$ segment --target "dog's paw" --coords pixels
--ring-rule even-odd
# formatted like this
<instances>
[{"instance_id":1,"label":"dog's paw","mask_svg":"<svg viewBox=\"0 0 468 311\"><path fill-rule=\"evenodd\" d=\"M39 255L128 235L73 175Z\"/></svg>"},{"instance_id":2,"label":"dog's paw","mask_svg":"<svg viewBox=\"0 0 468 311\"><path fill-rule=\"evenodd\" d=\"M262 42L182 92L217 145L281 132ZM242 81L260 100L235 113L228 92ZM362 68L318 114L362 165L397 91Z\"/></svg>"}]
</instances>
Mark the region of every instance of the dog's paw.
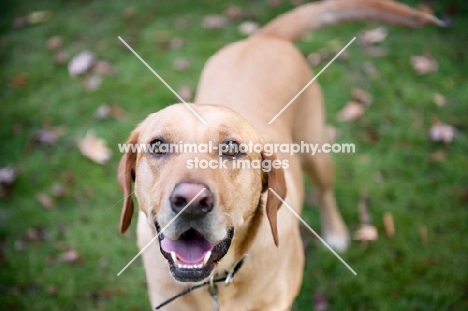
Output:
<instances>
[{"instance_id":1,"label":"dog's paw","mask_svg":"<svg viewBox=\"0 0 468 311\"><path fill-rule=\"evenodd\" d=\"M344 252L347 248L349 244L350 240L349 233L345 232L341 234L333 233L324 233L323 236L324 241L333 249L338 252Z\"/></svg>"}]
</instances>

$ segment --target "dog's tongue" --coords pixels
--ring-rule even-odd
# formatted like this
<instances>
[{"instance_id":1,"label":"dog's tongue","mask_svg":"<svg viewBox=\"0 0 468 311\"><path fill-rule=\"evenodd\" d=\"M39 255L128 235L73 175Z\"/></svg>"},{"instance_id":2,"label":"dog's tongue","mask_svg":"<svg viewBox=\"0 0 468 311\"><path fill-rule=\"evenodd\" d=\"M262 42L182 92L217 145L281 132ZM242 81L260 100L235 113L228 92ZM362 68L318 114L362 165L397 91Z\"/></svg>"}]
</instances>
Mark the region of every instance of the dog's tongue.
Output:
<instances>
[{"instance_id":1,"label":"dog's tongue","mask_svg":"<svg viewBox=\"0 0 468 311\"><path fill-rule=\"evenodd\" d=\"M179 238L178 240L171 240L165 237L161 242L161 247L164 251L168 253L175 252L179 260L187 264L196 264L201 262L206 254L213 249L213 245L202 236L202 235L195 232L186 237Z\"/></svg>"}]
</instances>

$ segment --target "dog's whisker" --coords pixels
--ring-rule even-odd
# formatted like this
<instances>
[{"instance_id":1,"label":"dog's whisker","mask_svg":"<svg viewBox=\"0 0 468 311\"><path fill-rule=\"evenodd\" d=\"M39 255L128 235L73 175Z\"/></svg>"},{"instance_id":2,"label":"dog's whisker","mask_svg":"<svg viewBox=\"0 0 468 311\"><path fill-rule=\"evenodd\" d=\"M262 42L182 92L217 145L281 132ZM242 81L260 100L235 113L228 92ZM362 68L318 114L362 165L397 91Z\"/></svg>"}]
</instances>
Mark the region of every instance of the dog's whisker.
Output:
<instances>
[{"instance_id":1,"label":"dog's whisker","mask_svg":"<svg viewBox=\"0 0 468 311\"><path fill-rule=\"evenodd\" d=\"M124 196L112 205L106 209L110 209L114 207L118 204L120 203L129 197L130 197L135 193L134 191L129 194L130 195Z\"/></svg>"}]
</instances>

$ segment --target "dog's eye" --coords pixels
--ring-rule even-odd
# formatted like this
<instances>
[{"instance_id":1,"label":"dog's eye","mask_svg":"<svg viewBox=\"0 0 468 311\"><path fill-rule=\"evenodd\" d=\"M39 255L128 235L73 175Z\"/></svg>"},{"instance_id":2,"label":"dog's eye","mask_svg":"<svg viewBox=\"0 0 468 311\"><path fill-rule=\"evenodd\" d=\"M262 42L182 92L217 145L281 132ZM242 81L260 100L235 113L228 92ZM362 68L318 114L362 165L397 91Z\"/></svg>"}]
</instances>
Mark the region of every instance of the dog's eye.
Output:
<instances>
[{"instance_id":1,"label":"dog's eye","mask_svg":"<svg viewBox=\"0 0 468 311\"><path fill-rule=\"evenodd\" d=\"M153 141L152 141L149 146L149 151L151 154L160 156L169 153L169 144L163 140L157 139Z\"/></svg>"},{"instance_id":2,"label":"dog's eye","mask_svg":"<svg viewBox=\"0 0 468 311\"><path fill-rule=\"evenodd\" d=\"M242 153L239 148L239 144L237 142L233 141L229 141L225 143L224 143L221 145L222 151L223 156L230 157L235 157L241 155Z\"/></svg>"}]
</instances>

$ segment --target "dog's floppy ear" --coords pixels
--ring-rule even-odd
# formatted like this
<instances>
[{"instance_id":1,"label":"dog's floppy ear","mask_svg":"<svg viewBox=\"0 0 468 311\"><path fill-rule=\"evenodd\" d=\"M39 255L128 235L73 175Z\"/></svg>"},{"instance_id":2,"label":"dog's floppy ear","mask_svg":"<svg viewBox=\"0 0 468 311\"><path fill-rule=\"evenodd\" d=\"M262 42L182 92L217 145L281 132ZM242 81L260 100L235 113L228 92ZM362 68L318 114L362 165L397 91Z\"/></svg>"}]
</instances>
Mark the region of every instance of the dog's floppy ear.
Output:
<instances>
[{"instance_id":1,"label":"dog's floppy ear","mask_svg":"<svg viewBox=\"0 0 468 311\"><path fill-rule=\"evenodd\" d=\"M119 163L117 176L119 185L124 194L122 211L121 213L119 229L122 234L126 232L130 225L134 209L134 203L132 197L132 185L135 179L135 166L136 162L137 154L136 150L129 149L127 153L124 153ZM136 144L138 140L138 131L136 130L131 133L131 134L126 144L130 148L135 145L136 148Z\"/></svg>"},{"instance_id":2,"label":"dog's floppy ear","mask_svg":"<svg viewBox=\"0 0 468 311\"><path fill-rule=\"evenodd\" d=\"M262 161L269 161L271 169L267 172L263 172L263 191L267 191L266 213L269 221L274 241L277 247L279 243L277 225L277 212L282 204L281 200L273 193L268 189L270 188L278 194L283 200L286 196L286 187L284 175L284 172L282 168L277 169L273 168L271 164L277 159L275 155L266 156L265 154L262 154Z\"/></svg>"}]
</instances>

